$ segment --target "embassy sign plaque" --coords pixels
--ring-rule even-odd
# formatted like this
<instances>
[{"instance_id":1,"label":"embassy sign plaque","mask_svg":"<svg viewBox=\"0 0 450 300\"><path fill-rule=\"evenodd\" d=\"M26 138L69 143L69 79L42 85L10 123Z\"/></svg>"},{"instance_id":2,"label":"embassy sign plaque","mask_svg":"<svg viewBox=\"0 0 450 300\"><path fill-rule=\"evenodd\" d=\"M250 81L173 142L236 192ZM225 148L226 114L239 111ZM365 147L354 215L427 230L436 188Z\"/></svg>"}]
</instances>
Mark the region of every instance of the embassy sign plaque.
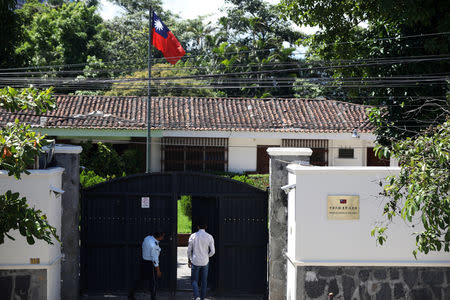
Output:
<instances>
[{"instance_id":1,"label":"embassy sign plaque","mask_svg":"<svg viewBox=\"0 0 450 300\"><path fill-rule=\"evenodd\" d=\"M341 195L336 196L328 196L327 207L327 216L328 220L359 220L359 196Z\"/></svg>"}]
</instances>

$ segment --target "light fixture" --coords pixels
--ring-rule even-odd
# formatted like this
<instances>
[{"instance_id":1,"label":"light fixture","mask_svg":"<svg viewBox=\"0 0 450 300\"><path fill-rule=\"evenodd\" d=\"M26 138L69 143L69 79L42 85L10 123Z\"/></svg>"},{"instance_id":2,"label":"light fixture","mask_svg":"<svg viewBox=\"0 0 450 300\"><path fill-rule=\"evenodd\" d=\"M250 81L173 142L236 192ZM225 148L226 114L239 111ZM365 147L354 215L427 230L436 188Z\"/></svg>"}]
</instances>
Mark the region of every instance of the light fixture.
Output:
<instances>
[{"instance_id":1,"label":"light fixture","mask_svg":"<svg viewBox=\"0 0 450 300\"><path fill-rule=\"evenodd\" d=\"M282 186L281 189L287 194L293 189L296 187L296 184L290 184L288 185Z\"/></svg>"},{"instance_id":2,"label":"light fixture","mask_svg":"<svg viewBox=\"0 0 450 300\"><path fill-rule=\"evenodd\" d=\"M352 138L360 138L360 134L359 136L358 131L355 127L355 129L353 129L352 134Z\"/></svg>"},{"instance_id":3,"label":"light fixture","mask_svg":"<svg viewBox=\"0 0 450 300\"><path fill-rule=\"evenodd\" d=\"M54 196L62 195L65 191L59 188L52 185L49 186L50 191L54 193L56 195Z\"/></svg>"}]
</instances>

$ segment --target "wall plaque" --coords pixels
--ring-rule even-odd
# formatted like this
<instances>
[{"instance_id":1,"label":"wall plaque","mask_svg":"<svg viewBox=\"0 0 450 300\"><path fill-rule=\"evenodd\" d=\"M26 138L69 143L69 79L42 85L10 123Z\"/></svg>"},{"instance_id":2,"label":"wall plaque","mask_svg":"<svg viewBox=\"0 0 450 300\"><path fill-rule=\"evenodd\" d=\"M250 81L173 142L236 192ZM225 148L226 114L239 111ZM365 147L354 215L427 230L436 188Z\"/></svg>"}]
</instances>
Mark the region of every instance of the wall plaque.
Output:
<instances>
[{"instance_id":1,"label":"wall plaque","mask_svg":"<svg viewBox=\"0 0 450 300\"><path fill-rule=\"evenodd\" d=\"M359 219L359 196L341 195L333 196L328 196L327 207L327 216L328 220L355 220Z\"/></svg>"}]
</instances>

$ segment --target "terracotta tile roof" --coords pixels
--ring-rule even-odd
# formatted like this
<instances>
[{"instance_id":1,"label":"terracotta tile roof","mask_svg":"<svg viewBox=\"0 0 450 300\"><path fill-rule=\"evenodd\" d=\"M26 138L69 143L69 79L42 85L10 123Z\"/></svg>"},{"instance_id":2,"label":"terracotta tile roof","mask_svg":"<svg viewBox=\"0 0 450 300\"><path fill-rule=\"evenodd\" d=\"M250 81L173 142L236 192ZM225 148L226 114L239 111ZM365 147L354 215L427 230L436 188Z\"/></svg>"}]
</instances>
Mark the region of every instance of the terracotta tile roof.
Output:
<instances>
[{"instance_id":1,"label":"terracotta tile roof","mask_svg":"<svg viewBox=\"0 0 450 300\"><path fill-rule=\"evenodd\" d=\"M366 106L325 99L318 100L306 99L263 99L227 98L167 97L152 97L152 127L157 129L178 130L262 131L275 132L349 132L355 128L362 132L370 132L372 128L365 113ZM40 120L44 121L38 116L22 115L15 115L0 111L0 125L13 121L16 116L21 120L38 127L55 128L112 129L146 129L147 97L76 96L58 95L56 97L58 109L47 114L47 120L46 125L40 125Z\"/></svg>"}]
</instances>

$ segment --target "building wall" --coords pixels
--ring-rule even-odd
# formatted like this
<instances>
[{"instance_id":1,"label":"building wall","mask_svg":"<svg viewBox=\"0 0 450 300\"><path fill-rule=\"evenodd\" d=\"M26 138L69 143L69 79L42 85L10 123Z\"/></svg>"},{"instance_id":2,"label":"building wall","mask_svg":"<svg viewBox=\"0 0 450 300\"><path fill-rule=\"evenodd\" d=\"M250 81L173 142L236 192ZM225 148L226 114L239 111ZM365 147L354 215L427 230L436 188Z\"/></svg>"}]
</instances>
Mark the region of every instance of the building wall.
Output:
<instances>
[{"instance_id":1,"label":"building wall","mask_svg":"<svg viewBox=\"0 0 450 300\"><path fill-rule=\"evenodd\" d=\"M353 138L345 140L329 140L329 166L367 166L367 147L372 147L373 144L369 141ZM354 148L354 158L339 158L339 148Z\"/></svg>"},{"instance_id":2,"label":"building wall","mask_svg":"<svg viewBox=\"0 0 450 300\"><path fill-rule=\"evenodd\" d=\"M359 138L352 138L351 133L303 133L281 132L259 132L237 131L195 131L169 130L167 131L152 131L152 172L157 172L161 171L161 137L190 137L195 138L204 137L225 138L229 138L228 167L229 172L252 172L256 171L257 165L257 145L266 145L281 146L282 139L329 139L328 166L365 166L367 162L366 155L366 147L373 147L374 135L369 133L362 133ZM142 138L146 136L146 131L128 130L67 130L47 129L42 132L52 135L55 135L67 142L78 143L81 141L91 140L94 142L102 141L117 144L129 143L133 137L137 137ZM340 147L345 148L355 148L355 157L352 159L342 159L338 158L338 150Z\"/></svg>"},{"instance_id":3,"label":"building wall","mask_svg":"<svg viewBox=\"0 0 450 300\"><path fill-rule=\"evenodd\" d=\"M229 166L228 168L230 172L235 172L239 173L248 171L252 172L256 171L257 163L257 145L268 145L281 146L281 139L257 138L229 138Z\"/></svg>"},{"instance_id":4,"label":"building wall","mask_svg":"<svg viewBox=\"0 0 450 300\"><path fill-rule=\"evenodd\" d=\"M372 295L378 299L390 299L403 293L405 299L448 299L449 286L450 264L450 256L447 252L431 253L425 255L419 254L416 261L412 253L415 248L415 240L411 235L414 231L420 230L420 226L411 227L401 220L396 219L390 224L387 242L382 246L377 246L375 239L369 234L378 221L385 219L382 215L384 203L388 200L379 195L381 188L379 183L384 181L387 176L398 174L399 167L309 167L289 165L289 184L295 184L295 189L289 192L288 203L288 246L287 250L288 266L288 294L297 294L296 299L307 299L324 298L327 292L335 290L346 299L353 299L355 293L357 299L371 299ZM331 195L359 195L359 220L329 220L327 216L327 198ZM414 295L431 295L430 297L414 298ZM403 267L401 272L394 271ZM370 297L365 297L365 293L369 293Z\"/></svg>"},{"instance_id":5,"label":"building wall","mask_svg":"<svg viewBox=\"0 0 450 300\"><path fill-rule=\"evenodd\" d=\"M3 274L13 274L11 278L15 278L15 286L17 285L17 276L19 276L19 283L26 283L30 281L28 293L36 293L40 288L36 287L36 282L40 282L45 285L46 294L43 296L42 292L39 292L41 296L32 299L47 299L47 294L52 299L59 299L60 271L60 263L61 253L59 241L53 240L54 245L50 245L43 241L37 239L34 245L29 245L24 237L16 230L8 233L15 238L15 242L6 238L4 244L0 245L0 269L1 273L0 277L9 277ZM50 191L49 187L53 186L60 189L62 185L61 177L64 169L59 167L42 170L30 170L30 175L22 175L22 180L16 180L13 176L8 176L6 171L0 171L0 193L4 193L8 190L12 190L27 198L27 202L31 207L35 207L47 215L49 223L56 228L58 234L60 235L61 225L61 197ZM30 264L30 258L39 258L40 264ZM39 270L44 270L46 273L39 273Z\"/></svg>"}]
</instances>

